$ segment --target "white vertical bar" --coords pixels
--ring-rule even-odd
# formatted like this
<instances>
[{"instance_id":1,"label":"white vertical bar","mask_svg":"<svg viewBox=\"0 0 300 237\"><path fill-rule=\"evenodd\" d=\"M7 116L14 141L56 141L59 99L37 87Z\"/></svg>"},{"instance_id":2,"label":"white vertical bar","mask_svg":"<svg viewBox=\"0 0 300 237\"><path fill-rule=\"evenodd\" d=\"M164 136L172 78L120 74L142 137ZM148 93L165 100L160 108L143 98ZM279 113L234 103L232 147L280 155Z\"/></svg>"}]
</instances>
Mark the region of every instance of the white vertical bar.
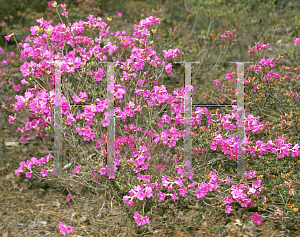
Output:
<instances>
[{"instance_id":1,"label":"white vertical bar","mask_svg":"<svg viewBox=\"0 0 300 237\"><path fill-rule=\"evenodd\" d=\"M114 165L115 153L115 142L114 144L115 136L115 127L114 106L114 62L108 62L107 67L107 96L108 116L109 124L107 130L107 175L110 177L115 175L115 170L116 166Z\"/></svg>"},{"instance_id":2,"label":"white vertical bar","mask_svg":"<svg viewBox=\"0 0 300 237\"><path fill-rule=\"evenodd\" d=\"M61 105L62 107L61 94L61 67L59 63L58 62L55 66L55 116L54 133L55 137L54 138L54 160L56 171L55 169L55 174L60 176L61 174L62 176L62 123L61 118L62 110Z\"/></svg>"},{"instance_id":3,"label":"white vertical bar","mask_svg":"<svg viewBox=\"0 0 300 237\"><path fill-rule=\"evenodd\" d=\"M192 140L191 117L192 102L191 95L191 62L185 62L185 90L184 107L185 127L185 141L184 145L185 165L185 176L193 176L192 170Z\"/></svg>"},{"instance_id":4,"label":"white vertical bar","mask_svg":"<svg viewBox=\"0 0 300 237\"><path fill-rule=\"evenodd\" d=\"M237 68L237 88L238 92L237 97L237 146L237 175L242 177L245 173L245 160L244 155L245 147L244 143L245 139L245 128L244 121L245 117L244 100L244 63L238 63Z\"/></svg>"}]
</instances>

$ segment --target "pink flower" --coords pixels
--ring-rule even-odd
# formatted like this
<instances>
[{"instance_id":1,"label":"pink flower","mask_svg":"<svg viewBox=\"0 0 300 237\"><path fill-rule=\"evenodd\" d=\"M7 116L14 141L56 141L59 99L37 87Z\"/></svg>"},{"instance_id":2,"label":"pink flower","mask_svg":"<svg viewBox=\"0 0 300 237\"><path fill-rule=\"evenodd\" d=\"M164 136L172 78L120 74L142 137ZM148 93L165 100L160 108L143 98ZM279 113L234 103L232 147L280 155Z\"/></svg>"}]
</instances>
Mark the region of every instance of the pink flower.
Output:
<instances>
[{"instance_id":1,"label":"pink flower","mask_svg":"<svg viewBox=\"0 0 300 237\"><path fill-rule=\"evenodd\" d=\"M51 170L52 174L55 174L56 168L54 168Z\"/></svg>"},{"instance_id":2,"label":"pink flower","mask_svg":"<svg viewBox=\"0 0 300 237\"><path fill-rule=\"evenodd\" d=\"M86 92L80 92L79 95L79 97L85 100L87 99L87 95Z\"/></svg>"},{"instance_id":3,"label":"pink flower","mask_svg":"<svg viewBox=\"0 0 300 237\"><path fill-rule=\"evenodd\" d=\"M75 103L79 103L80 102L80 98L75 94L74 93L73 98L75 102Z\"/></svg>"},{"instance_id":4,"label":"pink flower","mask_svg":"<svg viewBox=\"0 0 300 237\"><path fill-rule=\"evenodd\" d=\"M60 232L64 235L66 235L66 229L64 224L62 223L64 222L60 222L59 226Z\"/></svg>"},{"instance_id":5,"label":"pink flower","mask_svg":"<svg viewBox=\"0 0 300 237\"><path fill-rule=\"evenodd\" d=\"M167 73L171 73L172 69L172 65L170 62L166 67L166 71Z\"/></svg>"},{"instance_id":6,"label":"pink flower","mask_svg":"<svg viewBox=\"0 0 300 237\"><path fill-rule=\"evenodd\" d=\"M73 114L69 114L67 117L67 119L68 125L72 126L74 120L73 116L75 116Z\"/></svg>"},{"instance_id":7,"label":"pink flower","mask_svg":"<svg viewBox=\"0 0 300 237\"><path fill-rule=\"evenodd\" d=\"M295 46L300 43L300 38L295 38L294 45Z\"/></svg>"},{"instance_id":8,"label":"pink flower","mask_svg":"<svg viewBox=\"0 0 300 237\"><path fill-rule=\"evenodd\" d=\"M45 170L43 170L40 172L42 176L43 177L47 176L47 170L43 169Z\"/></svg>"},{"instance_id":9,"label":"pink flower","mask_svg":"<svg viewBox=\"0 0 300 237\"><path fill-rule=\"evenodd\" d=\"M249 203L250 204L251 203L251 199L246 199L241 202L241 207L247 207Z\"/></svg>"},{"instance_id":10,"label":"pink flower","mask_svg":"<svg viewBox=\"0 0 300 237\"><path fill-rule=\"evenodd\" d=\"M61 6L60 4L61 8L65 9L66 8L66 4L61 4Z\"/></svg>"},{"instance_id":11,"label":"pink flower","mask_svg":"<svg viewBox=\"0 0 300 237\"><path fill-rule=\"evenodd\" d=\"M67 15L68 17L68 12L66 12L64 11L61 15L66 17Z\"/></svg>"},{"instance_id":12,"label":"pink flower","mask_svg":"<svg viewBox=\"0 0 300 237\"><path fill-rule=\"evenodd\" d=\"M143 225L147 223L149 223L149 217L146 216L141 218L141 215L137 212L135 212L133 217L138 225L138 226Z\"/></svg>"},{"instance_id":13,"label":"pink flower","mask_svg":"<svg viewBox=\"0 0 300 237\"><path fill-rule=\"evenodd\" d=\"M101 121L101 123L103 127L107 127L109 125L110 121L109 120L105 118L105 119Z\"/></svg>"},{"instance_id":14,"label":"pink flower","mask_svg":"<svg viewBox=\"0 0 300 237\"><path fill-rule=\"evenodd\" d=\"M12 35L7 35L9 36L4 36L7 41L9 41Z\"/></svg>"},{"instance_id":15,"label":"pink flower","mask_svg":"<svg viewBox=\"0 0 300 237\"><path fill-rule=\"evenodd\" d=\"M31 172L26 172L26 177L31 178Z\"/></svg>"},{"instance_id":16,"label":"pink flower","mask_svg":"<svg viewBox=\"0 0 300 237\"><path fill-rule=\"evenodd\" d=\"M232 73L227 73L225 78L227 79L231 79L233 75Z\"/></svg>"},{"instance_id":17,"label":"pink flower","mask_svg":"<svg viewBox=\"0 0 300 237\"><path fill-rule=\"evenodd\" d=\"M96 81L102 81L103 76L104 74L102 68L99 67L97 73L95 77Z\"/></svg>"},{"instance_id":18,"label":"pink flower","mask_svg":"<svg viewBox=\"0 0 300 237\"><path fill-rule=\"evenodd\" d=\"M253 184L252 182L252 187L255 188L259 188L261 185L261 180L259 180L255 181Z\"/></svg>"},{"instance_id":19,"label":"pink flower","mask_svg":"<svg viewBox=\"0 0 300 237\"><path fill-rule=\"evenodd\" d=\"M233 210L230 205L227 205L225 208L225 213L230 214L231 211Z\"/></svg>"},{"instance_id":20,"label":"pink flower","mask_svg":"<svg viewBox=\"0 0 300 237\"><path fill-rule=\"evenodd\" d=\"M28 83L24 78L22 81L21 79L21 84L26 85L24 84L28 84Z\"/></svg>"},{"instance_id":21,"label":"pink flower","mask_svg":"<svg viewBox=\"0 0 300 237\"><path fill-rule=\"evenodd\" d=\"M67 197L67 201L70 202L72 198L71 199L71 194L68 194Z\"/></svg>"},{"instance_id":22,"label":"pink flower","mask_svg":"<svg viewBox=\"0 0 300 237\"><path fill-rule=\"evenodd\" d=\"M8 119L9 123L14 124L14 117L13 116L9 116L9 121Z\"/></svg>"},{"instance_id":23,"label":"pink flower","mask_svg":"<svg viewBox=\"0 0 300 237\"><path fill-rule=\"evenodd\" d=\"M224 40L226 37L226 35L224 34L221 35L222 40Z\"/></svg>"},{"instance_id":24,"label":"pink flower","mask_svg":"<svg viewBox=\"0 0 300 237\"><path fill-rule=\"evenodd\" d=\"M21 87L17 85L14 85L13 88L16 92L17 90L17 92L21 90Z\"/></svg>"},{"instance_id":25,"label":"pink flower","mask_svg":"<svg viewBox=\"0 0 300 237\"><path fill-rule=\"evenodd\" d=\"M73 229L74 228L70 226L66 226L65 228L67 232L67 233L71 233Z\"/></svg>"},{"instance_id":26,"label":"pink flower","mask_svg":"<svg viewBox=\"0 0 300 237\"><path fill-rule=\"evenodd\" d=\"M176 199L178 199L176 190L171 196L174 202L175 202Z\"/></svg>"},{"instance_id":27,"label":"pink flower","mask_svg":"<svg viewBox=\"0 0 300 237\"><path fill-rule=\"evenodd\" d=\"M223 199L223 203L225 204L229 204L233 202L235 202L235 201L231 196L227 196Z\"/></svg>"},{"instance_id":28,"label":"pink flower","mask_svg":"<svg viewBox=\"0 0 300 237\"><path fill-rule=\"evenodd\" d=\"M255 188L251 187L249 189L249 195L255 194L256 190Z\"/></svg>"},{"instance_id":29,"label":"pink flower","mask_svg":"<svg viewBox=\"0 0 300 237\"><path fill-rule=\"evenodd\" d=\"M117 16L121 16L120 17L124 15L120 12L119 13L118 11Z\"/></svg>"},{"instance_id":30,"label":"pink flower","mask_svg":"<svg viewBox=\"0 0 300 237\"><path fill-rule=\"evenodd\" d=\"M50 9L53 9L53 6L52 6L55 1L52 1L48 2L48 5Z\"/></svg>"},{"instance_id":31,"label":"pink flower","mask_svg":"<svg viewBox=\"0 0 300 237\"><path fill-rule=\"evenodd\" d=\"M260 225L262 221L262 217L259 216L257 212L255 213L251 216L251 218L253 221L253 222L258 224L259 225Z\"/></svg>"}]
</instances>

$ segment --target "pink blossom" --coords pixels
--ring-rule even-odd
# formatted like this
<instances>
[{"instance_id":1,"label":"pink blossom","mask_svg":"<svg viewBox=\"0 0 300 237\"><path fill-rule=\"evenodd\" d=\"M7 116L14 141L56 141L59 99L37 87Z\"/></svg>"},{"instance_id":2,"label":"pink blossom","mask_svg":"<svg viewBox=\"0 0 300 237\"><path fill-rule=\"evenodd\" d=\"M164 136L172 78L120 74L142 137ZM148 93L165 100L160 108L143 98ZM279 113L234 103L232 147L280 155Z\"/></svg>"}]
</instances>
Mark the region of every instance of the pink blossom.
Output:
<instances>
[{"instance_id":1,"label":"pink blossom","mask_svg":"<svg viewBox=\"0 0 300 237\"><path fill-rule=\"evenodd\" d=\"M67 201L70 202L72 198L71 199L71 194L68 194L67 197Z\"/></svg>"},{"instance_id":2,"label":"pink blossom","mask_svg":"<svg viewBox=\"0 0 300 237\"><path fill-rule=\"evenodd\" d=\"M62 223L64 222L60 222L59 226L60 232L64 235L66 235L66 229L64 224Z\"/></svg>"},{"instance_id":3,"label":"pink blossom","mask_svg":"<svg viewBox=\"0 0 300 237\"><path fill-rule=\"evenodd\" d=\"M47 176L47 172L48 174L47 170L43 169L45 170L43 170L40 172L42 176L43 177Z\"/></svg>"},{"instance_id":4,"label":"pink blossom","mask_svg":"<svg viewBox=\"0 0 300 237\"><path fill-rule=\"evenodd\" d=\"M102 68L99 67L97 73L95 77L96 81L102 81L102 80L104 73L102 69Z\"/></svg>"},{"instance_id":5,"label":"pink blossom","mask_svg":"<svg viewBox=\"0 0 300 237\"><path fill-rule=\"evenodd\" d=\"M20 91L21 89L21 87L17 85L14 85L13 88L15 91Z\"/></svg>"},{"instance_id":6,"label":"pink blossom","mask_svg":"<svg viewBox=\"0 0 300 237\"><path fill-rule=\"evenodd\" d=\"M28 82L24 79L22 79L21 82L21 84L26 85L24 84L28 84Z\"/></svg>"},{"instance_id":7,"label":"pink blossom","mask_svg":"<svg viewBox=\"0 0 300 237\"><path fill-rule=\"evenodd\" d=\"M138 225L139 226L144 225L148 223L149 223L149 217L146 216L141 218L141 215L137 212L135 212L133 217Z\"/></svg>"},{"instance_id":8,"label":"pink blossom","mask_svg":"<svg viewBox=\"0 0 300 237\"><path fill-rule=\"evenodd\" d=\"M70 226L66 226L65 228L67 232L67 233L71 233L73 229L74 228Z\"/></svg>"},{"instance_id":9,"label":"pink blossom","mask_svg":"<svg viewBox=\"0 0 300 237\"><path fill-rule=\"evenodd\" d=\"M79 95L79 97L85 100L87 99L87 95L86 92L80 92Z\"/></svg>"},{"instance_id":10,"label":"pink blossom","mask_svg":"<svg viewBox=\"0 0 300 237\"><path fill-rule=\"evenodd\" d=\"M251 203L251 199L243 199L245 200L241 201L241 207L246 207Z\"/></svg>"},{"instance_id":11,"label":"pink blossom","mask_svg":"<svg viewBox=\"0 0 300 237\"><path fill-rule=\"evenodd\" d=\"M225 213L230 214L231 211L233 210L230 205L227 205L225 208Z\"/></svg>"},{"instance_id":12,"label":"pink blossom","mask_svg":"<svg viewBox=\"0 0 300 237\"><path fill-rule=\"evenodd\" d=\"M259 188L261 185L261 180L259 180L255 181L253 184L252 182L252 187L255 188Z\"/></svg>"},{"instance_id":13,"label":"pink blossom","mask_svg":"<svg viewBox=\"0 0 300 237\"><path fill-rule=\"evenodd\" d=\"M52 6L55 1L52 1L48 2L48 5L50 9L53 9L53 6Z\"/></svg>"},{"instance_id":14,"label":"pink blossom","mask_svg":"<svg viewBox=\"0 0 300 237\"><path fill-rule=\"evenodd\" d=\"M68 12L66 12L64 11L61 15L66 17L67 15L68 17Z\"/></svg>"},{"instance_id":15,"label":"pink blossom","mask_svg":"<svg viewBox=\"0 0 300 237\"><path fill-rule=\"evenodd\" d=\"M4 36L7 41L9 41L12 35L7 35L9 36Z\"/></svg>"},{"instance_id":16,"label":"pink blossom","mask_svg":"<svg viewBox=\"0 0 300 237\"><path fill-rule=\"evenodd\" d=\"M15 120L13 116L9 116L9 120L8 120L10 124L14 124L14 120Z\"/></svg>"},{"instance_id":17,"label":"pink blossom","mask_svg":"<svg viewBox=\"0 0 300 237\"><path fill-rule=\"evenodd\" d=\"M235 201L231 196L227 196L223 199L223 203L225 204L229 204L233 202L235 202Z\"/></svg>"},{"instance_id":18,"label":"pink blossom","mask_svg":"<svg viewBox=\"0 0 300 237\"><path fill-rule=\"evenodd\" d=\"M166 71L167 73L171 73L172 69L172 65L170 62L166 67Z\"/></svg>"},{"instance_id":19,"label":"pink blossom","mask_svg":"<svg viewBox=\"0 0 300 237\"><path fill-rule=\"evenodd\" d=\"M26 172L26 177L31 178L31 172Z\"/></svg>"},{"instance_id":20,"label":"pink blossom","mask_svg":"<svg viewBox=\"0 0 300 237\"><path fill-rule=\"evenodd\" d=\"M262 221L262 217L259 216L257 212L255 213L251 216L251 218L253 221L253 222L258 224L259 225L260 225Z\"/></svg>"},{"instance_id":21,"label":"pink blossom","mask_svg":"<svg viewBox=\"0 0 300 237\"><path fill-rule=\"evenodd\" d=\"M300 43L300 38L295 38L294 45L295 46Z\"/></svg>"},{"instance_id":22,"label":"pink blossom","mask_svg":"<svg viewBox=\"0 0 300 237\"><path fill-rule=\"evenodd\" d=\"M75 103L79 103L80 102L80 98L75 94L74 93L73 98L75 102Z\"/></svg>"},{"instance_id":23,"label":"pink blossom","mask_svg":"<svg viewBox=\"0 0 300 237\"><path fill-rule=\"evenodd\" d=\"M255 194L256 193L256 189L252 187L250 187L249 190L249 195Z\"/></svg>"}]
</instances>

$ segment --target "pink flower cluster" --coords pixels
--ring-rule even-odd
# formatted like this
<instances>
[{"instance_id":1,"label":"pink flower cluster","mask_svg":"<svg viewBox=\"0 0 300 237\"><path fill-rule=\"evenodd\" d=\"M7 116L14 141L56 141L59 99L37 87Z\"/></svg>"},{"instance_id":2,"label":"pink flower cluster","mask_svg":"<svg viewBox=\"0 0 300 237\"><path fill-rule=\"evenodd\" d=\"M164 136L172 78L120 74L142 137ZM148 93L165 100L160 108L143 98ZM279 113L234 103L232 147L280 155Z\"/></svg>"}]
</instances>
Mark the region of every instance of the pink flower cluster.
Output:
<instances>
[{"instance_id":1,"label":"pink flower cluster","mask_svg":"<svg viewBox=\"0 0 300 237\"><path fill-rule=\"evenodd\" d=\"M252 199L251 198L247 198L247 194L251 196L255 195L256 198L263 188L264 187L260 188L261 186L261 179L258 179L258 180L252 183L252 187L248 186L243 185L245 184L236 185L232 185L231 190L231 195L233 196L226 196L224 197L222 206L224 206L231 203L241 201L240 203L241 207L247 207L248 205L252 206L255 205L251 203ZM225 208L225 213L229 214L232 210L233 210L229 204ZM253 179L254 176L255 178L255 171L252 173L248 171L246 171L247 174L251 175L253 175L248 177L248 179ZM230 183L230 179L227 177L226 181L228 185ZM266 202L266 198L264 195L263 202ZM244 193L244 191L246 192L248 193Z\"/></svg>"},{"instance_id":2,"label":"pink flower cluster","mask_svg":"<svg viewBox=\"0 0 300 237\"><path fill-rule=\"evenodd\" d=\"M60 222L59 226L60 232L64 235L66 235L66 233L71 233L73 229L74 228L70 226L66 226L63 222Z\"/></svg>"},{"instance_id":3,"label":"pink flower cluster","mask_svg":"<svg viewBox=\"0 0 300 237\"><path fill-rule=\"evenodd\" d=\"M236 78L237 78L237 74L235 73L227 73L225 77L225 79L229 79L228 80L232 78L234 76Z\"/></svg>"},{"instance_id":4,"label":"pink flower cluster","mask_svg":"<svg viewBox=\"0 0 300 237\"><path fill-rule=\"evenodd\" d=\"M86 127L81 129L77 127L76 130L77 131L79 135L83 135L83 139L87 141L94 139L96 135L96 132L92 132L91 127L87 125Z\"/></svg>"},{"instance_id":5,"label":"pink flower cluster","mask_svg":"<svg viewBox=\"0 0 300 237\"><path fill-rule=\"evenodd\" d=\"M281 138L275 139L276 149L271 139L267 143L257 140L255 146L248 146L249 139L246 136L245 143L245 153L248 149L250 152L250 154L257 152L263 155L267 153L267 149L271 151L279 157L282 158L286 155L288 157L291 150L293 158L299 155L299 145L295 143L294 148L290 149L291 144L284 144L285 138ZM225 141L222 137L222 133L218 132L210 145L211 150L215 150L219 147L222 148L222 152L225 154L230 154L230 160L236 152L237 147L236 136L229 137ZM258 133L263 127L263 123L259 123L257 118L253 117L253 115L249 115L246 119L245 126L245 131L247 135L253 134L254 132ZM229 118L233 118L237 119L237 113L236 106L233 106L232 116L226 115L227 116L218 115L220 121L224 128L230 130L235 129L235 127L229 122Z\"/></svg>"},{"instance_id":6,"label":"pink flower cluster","mask_svg":"<svg viewBox=\"0 0 300 237\"><path fill-rule=\"evenodd\" d=\"M227 31L227 32L223 34L220 36L222 39L223 40L225 40L226 36L227 37L230 39L234 38L233 37L233 35L231 31Z\"/></svg>"},{"instance_id":7,"label":"pink flower cluster","mask_svg":"<svg viewBox=\"0 0 300 237\"><path fill-rule=\"evenodd\" d=\"M84 170L79 166L78 166L73 170L72 171L72 175L76 175L78 173L82 170Z\"/></svg>"},{"instance_id":8,"label":"pink flower cluster","mask_svg":"<svg viewBox=\"0 0 300 237\"><path fill-rule=\"evenodd\" d=\"M134 204L133 199L136 198L139 200L142 200L147 197L148 198L152 197L153 196L152 192L153 184L148 184L142 185L144 184L136 186L135 186L133 190L132 188L129 192L130 196L125 195L123 198L123 200L127 201L127 205L133 206ZM132 200L129 200L130 199Z\"/></svg>"},{"instance_id":9,"label":"pink flower cluster","mask_svg":"<svg viewBox=\"0 0 300 237\"><path fill-rule=\"evenodd\" d=\"M135 212L133 217L138 225L139 226L144 225L148 223L149 223L149 217L145 216L146 217L142 217L138 212Z\"/></svg>"},{"instance_id":10,"label":"pink flower cluster","mask_svg":"<svg viewBox=\"0 0 300 237\"><path fill-rule=\"evenodd\" d=\"M162 52L164 53L164 59L165 57L168 61L169 60L175 57L183 55L182 54L180 50L176 48L176 49L163 50Z\"/></svg>"},{"instance_id":11,"label":"pink flower cluster","mask_svg":"<svg viewBox=\"0 0 300 237\"><path fill-rule=\"evenodd\" d=\"M270 65L272 67L276 66L275 65L273 61L273 58L265 59L262 58L260 61L260 63L264 68L268 68L266 66Z\"/></svg>"},{"instance_id":12,"label":"pink flower cluster","mask_svg":"<svg viewBox=\"0 0 300 237\"><path fill-rule=\"evenodd\" d=\"M34 166L38 166L40 167L49 162L53 156L50 154L38 160L36 157L33 157L25 163L24 161L18 164L21 166L19 168L15 170L16 175L18 175L19 176L21 172L28 170L30 172L26 172L26 177L30 178L33 171L32 169ZM55 168L48 170L45 169L40 172L43 178L44 177L48 174L49 171L53 173L54 175L55 171Z\"/></svg>"},{"instance_id":13,"label":"pink flower cluster","mask_svg":"<svg viewBox=\"0 0 300 237\"><path fill-rule=\"evenodd\" d=\"M269 45L270 44L263 44L260 40L257 45L253 46L252 48L250 47L249 46L248 53L250 55L256 51L260 51L259 50L267 48Z\"/></svg>"},{"instance_id":14,"label":"pink flower cluster","mask_svg":"<svg viewBox=\"0 0 300 237\"><path fill-rule=\"evenodd\" d=\"M271 81L270 78L277 79L283 76L279 73L277 73L270 71L272 72L267 73L269 74L264 75L263 79L265 80L263 81Z\"/></svg>"},{"instance_id":15,"label":"pink flower cluster","mask_svg":"<svg viewBox=\"0 0 300 237\"><path fill-rule=\"evenodd\" d=\"M197 198L202 198L206 196L208 192L212 192L214 188L216 190L218 188L219 188L218 182L222 183L218 176L215 172L211 171L208 177L210 180L210 182L206 184L202 183L200 184L199 189L195 191L195 194Z\"/></svg>"},{"instance_id":16,"label":"pink flower cluster","mask_svg":"<svg viewBox=\"0 0 300 237\"><path fill-rule=\"evenodd\" d=\"M262 217L259 216L257 212L253 214L252 214L251 218L253 221L253 222L258 224L259 226L262 222Z\"/></svg>"},{"instance_id":17,"label":"pink flower cluster","mask_svg":"<svg viewBox=\"0 0 300 237\"><path fill-rule=\"evenodd\" d=\"M9 116L9 121L8 119L9 123L14 124L14 120L16 119L17 113L15 113L14 116Z\"/></svg>"}]
</instances>

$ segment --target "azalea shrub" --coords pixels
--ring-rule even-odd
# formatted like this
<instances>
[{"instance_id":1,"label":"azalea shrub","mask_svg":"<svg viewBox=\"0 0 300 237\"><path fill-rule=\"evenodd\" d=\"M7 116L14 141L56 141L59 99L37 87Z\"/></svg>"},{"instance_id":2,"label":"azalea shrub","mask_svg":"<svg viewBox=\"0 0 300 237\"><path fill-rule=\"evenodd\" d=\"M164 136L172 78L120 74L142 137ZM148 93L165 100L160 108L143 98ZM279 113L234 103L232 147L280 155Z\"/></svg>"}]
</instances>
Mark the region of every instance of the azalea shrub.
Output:
<instances>
[{"instance_id":1,"label":"azalea shrub","mask_svg":"<svg viewBox=\"0 0 300 237\"><path fill-rule=\"evenodd\" d=\"M20 68L23 76L22 84L35 84L34 88L29 88L23 95L17 96L13 108L16 111L26 110L32 119L27 121L26 126L17 128L23 134L20 140L25 143L35 130L35 134L46 140L53 136L53 111L55 99L55 64L61 64L63 144L69 147L71 158L62 165L73 164L65 173L70 176L54 177L69 185L74 192L80 183L94 190L95 195L100 195L101 190L116 198L122 213L114 219L120 223L123 216L134 221L134 228L138 234L150 232L163 226L183 222L177 215L181 209L196 202L207 203L223 213L230 214L241 208L248 209L257 207L259 202L265 204L268 200L264 194L267 177L261 175L255 162L247 165L246 178L231 178L227 175L235 169L237 147L235 131L237 118L236 91L232 90L232 99L233 109L230 114L210 113L207 108L196 108L192 113L191 121L193 129L193 160L191 172L185 175L184 148L184 96L187 90L194 91L193 86L175 88L170 94L164 85L158 85L162 74L171 74L173 66L171 60L180 60L182 53L178 48L168 48L158 52L154 48L153 39L161 19L154 16L147 17L135 25L132 36L122 32L109 32L109 26L102 18L91 15L87 17L87 21L69 22L65 4L58 5L54 1L53 8L63 10L61 16L68 24L62 22L55 25L43 19L38 19L39 26L31 26L31 35L26 38L24 43L18 44L21 48L20 60L25 61ZM299 155L298 145L295 140L287 145L284 138L267 137L263 135L268 127L253 111L245 117L246 143L245 155L251 157L259 155L266 158L266 153L273 155L274 162L285 155L295 158ZM114 62L114 86L109 89L115 96L115 164L113 174L108 173L106 158L107 126L109 125L106 74L107 68L105 62ZM33 175L44 177L57 172L50 154L39 159L34 157L20 163L20 167L15 172L17 176L23 173L30 179ZM97 220L97 211L85 211L99 233L108 226L104 220ZM260 73L275 65L273 59L259 60L260 66L254 66L258 61L253 60L253 65L248 68L250 73L252 67ZM73 228L60 222L59 228L62 234L70 233ZM262 219L257 211L250 218L260 226ZM207 155L211 150L218 159L212 163ZM87 102L95 104L79 108L71 105ZM232 32L228 31L219 38L233 38ZM227 79L235 78L235 73L227 74ZM255 50L265 46L260 43ZM85 31L89 31L89 36L84 36ZM76 196L72 195L72 202L76 200ZM101 199L104 206L107 200ZM11 124L16 119L12 117ZM291 195L297 195L294 190Z\"/></svg>"},{"instance_id":2,"label":"azalea shrub","mask_svg":"<svg viewBox=\"0 0 300 237\"><path fill-rule=\"evenodd\" d=\"M299 66L295 67L288 67L279 62L285 57L278 55L278 58L263 58L263 52L270 46L260 41L254 46L249 48L248 52L254 64L246 68L244 81L245 89L245 109L247 115L265 119L261 125L262 133L258 132L252 135L255 142L249 142L250 154L246 158L246 167L255 171L262 181L261 195L262 199L256 203L259 211L270 213L269 216L283 216L288 219L298 214L299 207L299 185L300 171L299 167L300 163L298 153L298 140L299 127L297 107L299 104L299 83L298 79L300 70ZM214 100L215 104L225 103L234 98L236 92L236 80L237 76L236 72L226 74L225 78L221 78L213 81L218 87L217 96ZM292 43L296 52L298 50L300 38L295 38ZM259 126L249 126L246 121L245 129L257 130ZM270 139L276 141L273 144ZM270 148L272 152L267 152Z\"/></svg>"}]
</instances>

